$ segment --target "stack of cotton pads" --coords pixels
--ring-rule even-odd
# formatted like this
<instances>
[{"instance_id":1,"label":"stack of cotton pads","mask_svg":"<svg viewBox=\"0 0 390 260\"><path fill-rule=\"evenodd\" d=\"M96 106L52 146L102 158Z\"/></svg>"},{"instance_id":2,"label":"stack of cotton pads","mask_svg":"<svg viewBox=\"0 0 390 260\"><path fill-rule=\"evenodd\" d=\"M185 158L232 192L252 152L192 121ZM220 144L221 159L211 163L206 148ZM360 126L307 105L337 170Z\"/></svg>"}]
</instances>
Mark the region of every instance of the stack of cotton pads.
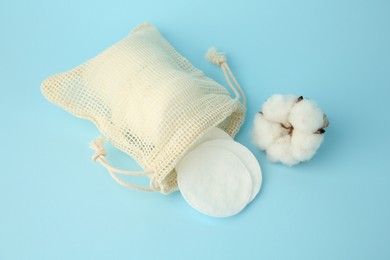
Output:
<instances>
[{"instance_id":1,"label":"stack of cotton pads","mask_svg":"<svg viewBox=\"0 0 390 260\"><path fill-rule=\"evenodd\" d=\"M261 186L262 178L260 165L254 155L244 146L235 141L226 133L218 128L213 128L202 137L179 162L176 167L178 184L180 190L185 200L194 208L204 214L215 217L227 217L235 215L245 208L255 197L258 193Z\"/></svg>"}]
</instances>

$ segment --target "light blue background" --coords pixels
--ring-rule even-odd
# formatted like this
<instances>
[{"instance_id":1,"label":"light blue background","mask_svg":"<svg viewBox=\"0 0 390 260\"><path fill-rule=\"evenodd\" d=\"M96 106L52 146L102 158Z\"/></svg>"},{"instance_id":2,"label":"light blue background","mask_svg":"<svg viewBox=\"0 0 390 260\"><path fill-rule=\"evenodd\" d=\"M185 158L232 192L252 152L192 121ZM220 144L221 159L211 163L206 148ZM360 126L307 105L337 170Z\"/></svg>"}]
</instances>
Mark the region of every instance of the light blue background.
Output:
<instances>
[{"instance_id":1,"label":"light blue background","mask_svg":"<svg viewBox=\"0 0 390 260\"><path fill-rule=\"evenodd\" d=\"M390 74L390 2L383 0L362 1L332 0L314 1L306 0L288 1L142 1L2 1L0 5L0 163L0 259L390 259L390 136L389 102ZM221 71L204 60L204 54L211 45L226 51L232 69L248 96L247 120L236 139L250 148L262 165L264 184L259 195L247 209L235 217L224 219L209 218L193 210L178 193L169 196L139 192L124 188L114 182L101 166L91 161L92 152L87 144L99 134L95 126L71 115L46 101L40 93L40 83L50 75L70 69L94 56L121 39L135 26L149 20L186 57L209 76L225 85ZM326 140L313 160L292 168L269 163L262 152L255 149L250 140L253 117L265 99L274 93L297 94L315 99L329 117L331 124L326 134ZM116 166L135 169L135 164L122 153L110 147L109 158Z\"/></svg>"}]
</instances>

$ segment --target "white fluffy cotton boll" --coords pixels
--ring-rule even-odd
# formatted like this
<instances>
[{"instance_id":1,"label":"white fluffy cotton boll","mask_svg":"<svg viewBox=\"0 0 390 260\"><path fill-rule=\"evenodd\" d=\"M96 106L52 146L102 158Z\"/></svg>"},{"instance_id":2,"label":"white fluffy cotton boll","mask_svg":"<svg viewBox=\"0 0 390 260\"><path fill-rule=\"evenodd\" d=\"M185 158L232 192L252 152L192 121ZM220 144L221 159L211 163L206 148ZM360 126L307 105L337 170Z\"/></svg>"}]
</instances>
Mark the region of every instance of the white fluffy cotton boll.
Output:
<instances>
[{"instance_id":1,"label":"white fluffy cotton boll","mask_svg":"<svg viewBox=\"0 0 390 260\"><path fill-rule=\"evenodd\" d=\"M314 101L304 99L301 95L300 97L290 96L274 95L263 104L262 109L255 117L252 135L254 144L260 149L265 151L269 160L273 162L279 162L291 166L311 159L319 148L324 138L325 128L329 125L329 121Z\"/></svg>"},{"instance_id":2,"label":"white fluffy cotton boll","mask_svg":"<svg viewBox=\"0 0 390 260\"><path fill-rule=\"evenodd\" d=\"M266 119L270 120L271 121L286 124L288 124L288 117L291 109L296 102L297 98L296 96L288 95L282 95L276 94L272 96L263 104L262 108L262 112Z\"/></svg>"},{"instance_id":3,"label":"white fluffy cotton boll","mask_svg":"<svg viewBox=\"0 0 390 260\"><path fill-rule=\"evenodd\" d=\"M324 122L324 114L314 101L304 99L295 104L292 108L290 112L288 120L293 125L294 129L307 133L314 133L323 126Z\"/></svg>"},{"instance_id":4,"label":"white fluffy cotton boll","mask_svg":"<svg viewBox=\"0 0 390 260\"><path fill-rule=\"evenodd\" d=\"M291 166L295 165L299 163L299 160L298 160L292 156L291 149L291 137L290 135L286 135L276 140L275 143L271 144L266 151L268 159L272 162L280 162L287 165Z\"/></svg>"},{"instance_id":5,"label":"white fluffy cotton boll","mask_svg":"<svg viewBox=\"0 0 390 260\"><path fill-rule=\"evenodd\" d=\"M294 158L300 161L306 161L311 159L315 154L317 150L320 146L324 138L324 134L315 133L311 134L304 133L297 130L294 130L294 132L291 139L291 153Z\"/></svg>"},{"instance_id":6,"label":"white fluffy cotton boll","mask_svg":"<svg viewBox=\"0 0 390 260\"><path fill-rule=\"evenodd\" d=\"M273 143L278 139L283 136L287 134L288 130L284 128L281 127L280 123L278 123L272 122L267 120L262 113L257 113L254 120L254 125L252 133L252 137L255 143L255 145L259 147L260 149L265 150Z\"/></svg>"}]
</instances>

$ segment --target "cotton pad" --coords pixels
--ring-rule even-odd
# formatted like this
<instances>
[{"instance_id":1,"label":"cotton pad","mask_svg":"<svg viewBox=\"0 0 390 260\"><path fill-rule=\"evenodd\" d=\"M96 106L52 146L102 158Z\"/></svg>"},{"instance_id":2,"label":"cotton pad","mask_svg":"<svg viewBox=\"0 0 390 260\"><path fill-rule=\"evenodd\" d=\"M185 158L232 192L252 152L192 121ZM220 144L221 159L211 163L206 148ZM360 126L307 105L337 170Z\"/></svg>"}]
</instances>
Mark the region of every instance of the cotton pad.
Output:
<instances>
[{"instance_id":1,"label":"cotton pad","mask_svg":"<svg viewBox=\"0 0 390 260\"><path fill-rule=\"evenodd\" d=\"M255 156L251 152L251 151L244 146L239 143L232 140L221 139L219 140L211 140L202 144L202 146L209 147L218 147L229 151L238 157L245 166L250 174L252 182L252 191L251 196L248 203L254 199L258 193L260 189L262 181L262 174L260 166Z\"/></svg>"},{"instance_id":2,"label":"cotton pad","mask_svg":"<svg viewBox=\"0 0 390 260\"><path fill-rule=\"evenodd\" d=\"M246 206L252 195L252 181L251 176L246 167L237 156L225 149L212 146L199 146L187 154L176 166L178 186L185 200L195 209L204 214L215 217L228 217L237 214Z\"/></svg>"}]
</instances>

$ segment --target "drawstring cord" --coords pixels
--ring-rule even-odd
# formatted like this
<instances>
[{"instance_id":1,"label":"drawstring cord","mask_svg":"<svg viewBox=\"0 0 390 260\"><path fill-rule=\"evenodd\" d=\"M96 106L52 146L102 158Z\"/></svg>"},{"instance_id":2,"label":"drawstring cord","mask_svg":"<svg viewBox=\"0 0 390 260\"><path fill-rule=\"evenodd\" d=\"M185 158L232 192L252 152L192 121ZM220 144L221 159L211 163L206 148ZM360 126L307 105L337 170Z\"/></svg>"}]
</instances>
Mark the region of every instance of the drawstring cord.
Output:
<instances>
[{"instance_id":1,"label":"drawstring cord","mask_svg":"<svg viewBox=\"0 0 390 260\"><path fill-rule=\"evenodd\" d=\"M224 53L219 52L214 48L212 48L207 52L206 57L209 61L218 66L221 67L223 73L225 77L226 81L230 88L231 88L238 99L241 97L243 106L246 106L246 98L244 93L242 89L231 71L229 65L228 67L226 56ZM231 80L232 80L234 84L232 84Z\"/></svg>"},{"instance_id":2,"label":"drawstring cord","mask_svg":"<svg viewBox=\"0 0 390 260\"><path fill-rule=\"evenodd\" d=\"M90 146L94 151L95 149L95 153L92 157L93 160L101 164L105 168L106 168L109 173L114 180L120 184L126 187L138 190L149 192L153 191L158 190L155 183L155 175L153 175L150 181L150 187L153 188L148 188L128 183L119 178L117 174L137 176L146 176L152 174L151 172L141 171L140 172L134 171L129 171L116 168L111 166L106 159L106 151L104 148L104 139L100 137L95 140L91 142Z\"/></svg>"}]
</instances>

